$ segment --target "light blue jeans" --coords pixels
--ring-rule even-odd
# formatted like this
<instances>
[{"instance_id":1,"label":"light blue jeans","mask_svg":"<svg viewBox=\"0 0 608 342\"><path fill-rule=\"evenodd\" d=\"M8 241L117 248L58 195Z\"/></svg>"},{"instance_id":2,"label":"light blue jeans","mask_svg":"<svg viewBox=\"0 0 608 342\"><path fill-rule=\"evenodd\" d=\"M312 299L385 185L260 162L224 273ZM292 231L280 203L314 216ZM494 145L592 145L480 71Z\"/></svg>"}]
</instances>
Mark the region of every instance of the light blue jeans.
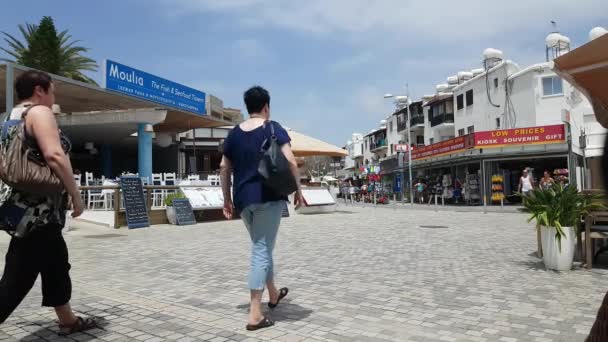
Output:
<instances>
[{"instance_id":1,"label":"light blue jeans","mask_svg":"<svg viewBox=\"0 0 608 342\"><path fill-rule=\"evenodd\" d=\"M276 238L282 215L283 201L277 201L260 204L253 204L245 208L241 213L241 217L250 235L252 245L249 278L248 282L250 290L264 290L266 282L273 280L274 273L273 254Z\"/></svg>"}]
</instances>

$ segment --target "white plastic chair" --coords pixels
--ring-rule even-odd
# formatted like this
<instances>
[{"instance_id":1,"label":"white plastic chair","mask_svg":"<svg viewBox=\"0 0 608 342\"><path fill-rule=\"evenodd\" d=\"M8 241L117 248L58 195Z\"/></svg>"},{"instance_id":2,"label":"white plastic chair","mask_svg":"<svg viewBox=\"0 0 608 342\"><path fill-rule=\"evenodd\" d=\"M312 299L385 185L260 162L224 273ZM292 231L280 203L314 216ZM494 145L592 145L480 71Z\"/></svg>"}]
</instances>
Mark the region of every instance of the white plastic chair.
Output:
<instances>
[{"instance_id":1,"label":"white plastic chair","mask_svg":"<svg viewBox=\"0 0 608 342\"><path fill-rule=\"evenodd\" d=\"M188 181L199 181L201 176L197 175L192 174L194 175L189 175L188 177Z\"/></svg>"},{"instance_id":2,"label":"white plastic chair","mask_svg":"<svg viewBox=\"0 0 608 342\"><path fill-rule=\"evenodd\" d=\"M164 191L160 189L154 189L152 192L152 207L155 209L165 208L164 199ZM157 174L152 174L152 185L155 186L162 186L163 184L163 175L159 173Z\"/></svg>"},{"instance_id":3,"label":"white plastic chair","mask_svg":"<svg viewBox=\"0 0 608 342\"><path fill-rule=\"evenodd\" d=\"M175 186L177 183L176 174L174 173L164 173L163 175L164 185L167 186ZM165 197L171 194L174 194L178 192L175 190L166 190L165 189L164 194Z\"/></svg>"},{"instance_id":4,"label":"white plastic chair","mask_svg":"<svg viewBox=\"0 0 608 342\"><path fill-rule=\"evenodd\" d=\"M87 201L89 210L98 210L100 209L107 210L107 203L105 194L100 190L88 190ZM93 173L85 172L85 185L90 186L100 185L95 181L93 177Z\"/></svg>"},{"instance_id":5,"label":"white plastic chair","mask_svg":"<svg viewBox=\"0 0 608 342\"><path fill-rule=\"evenodd\" d=\"M80 174L74 174L74 178L76 185L80 188L82 185L82 175ZM83 202L86 202L86 197L85 193L81 190L79 190L79 193L81 198Z\"/></svg>"}]
</instances>

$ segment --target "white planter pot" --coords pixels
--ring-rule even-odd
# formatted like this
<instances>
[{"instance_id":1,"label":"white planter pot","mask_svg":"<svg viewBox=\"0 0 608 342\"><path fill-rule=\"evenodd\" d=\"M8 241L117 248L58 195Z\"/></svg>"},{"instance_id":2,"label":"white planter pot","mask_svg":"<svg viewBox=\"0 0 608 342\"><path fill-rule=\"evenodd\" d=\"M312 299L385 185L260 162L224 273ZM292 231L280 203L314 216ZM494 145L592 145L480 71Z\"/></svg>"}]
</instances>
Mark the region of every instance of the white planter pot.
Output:
<instances>
[{"instance_id":1,"label":"white planter pot","mask_svg":"<svg viewBox=\"0 0 608 342\"><path fill-rule=\"evenodd\" d=\"M166 208L166 212L167 220L168 220L170 224L175 225L177 224L176 219L176 215L175 208L172 206L167 206Z\"/></svg>"},{"instance_id":2,"label":"white planter pot","mask_svg":"<svg viewBox=\"0 0 608 342\"><path fill-rule=\"evenodd\" d=\"M574 227L562 227L565 235L561 239L561 252L558 243L558 241L555 236L557 231L553 228L541 227L541 240L543 255L543 260L546 268L551 270L566 271L572 268L573 259L576 243L576 236Z\"/></svg>"}]
</instances>

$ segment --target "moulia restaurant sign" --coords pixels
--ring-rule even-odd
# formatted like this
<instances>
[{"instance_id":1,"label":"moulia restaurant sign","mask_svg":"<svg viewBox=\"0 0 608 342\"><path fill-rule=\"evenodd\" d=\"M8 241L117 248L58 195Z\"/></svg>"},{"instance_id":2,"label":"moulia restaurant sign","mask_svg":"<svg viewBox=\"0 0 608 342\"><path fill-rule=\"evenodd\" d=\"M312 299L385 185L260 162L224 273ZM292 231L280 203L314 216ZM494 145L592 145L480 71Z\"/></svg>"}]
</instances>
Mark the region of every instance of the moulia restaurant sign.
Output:
<instances>
[{"instance_id":1,"label":"moulia restaurant sign","mask_svg":"<svg viewBox=\"0 0 608 342\"><path fill-rule=\"evenodd\" d=\"M177 83L119 63L106 59L104 67L104 88L116 92L142 99L158 103L162 105L186 111L200 115L206 115L205 104L206 93Z\"/></svg>"},{"instance_id":2,"label":"moulia restaurant sign","mask_svg":"<svg viewBox=\"0 0 608 342\"><path fill-rule=\"evenodd\" d=\"M437 143L412 150L412 159L417 160L460 152L472 148L496 148L508 146L512 146L534 144L552 144L565 142L565 128L563 124L557 125L542 126L500 130L477 132L447 140Z\"/></svg>"}]
</instances>

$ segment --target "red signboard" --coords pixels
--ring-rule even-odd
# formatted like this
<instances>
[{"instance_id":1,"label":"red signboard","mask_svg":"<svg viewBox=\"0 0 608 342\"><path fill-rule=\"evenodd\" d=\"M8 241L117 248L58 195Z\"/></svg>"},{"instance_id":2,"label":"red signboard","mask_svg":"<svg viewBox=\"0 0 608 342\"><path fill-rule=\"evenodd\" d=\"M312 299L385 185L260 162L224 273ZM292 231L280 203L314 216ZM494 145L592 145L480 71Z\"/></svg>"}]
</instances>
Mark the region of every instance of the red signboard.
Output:
<instances>
[{"instance_id":1,"label":"red signboard","mask_svg":"<svg viewBox=\"0 0 608 342\"><path fill-rule=\"evenodd\" d=\"M506 146L535 144L544 144L563 143L565 140L565 129L563 124L558 125L542 126L491 131L477 132L474 133L474 148L480 148L499 147Z\"/></svg>"},{"instance_id":2,"label":"red signboard","mask_svg":"<svg viewBox=\"0 0 608 342\"><path fill-rule=\"evenodd\" d=\"M465 149L465 136L461 136L456 138L455 138L444 141L412 150L412 159L415 160L438 156L452 153L459 152Z\"/></svg>"},{"instance_id":3,"label":"red signboard","mask_svg":"<svg viewBox=\"0 0 608 342\"><path fill-rule=\"evenodd\" d=\"M408 150L408 145L406 144L395 144L394 147L395 151L398 152L407 152Z\"/></svg>"}]
</instances>

